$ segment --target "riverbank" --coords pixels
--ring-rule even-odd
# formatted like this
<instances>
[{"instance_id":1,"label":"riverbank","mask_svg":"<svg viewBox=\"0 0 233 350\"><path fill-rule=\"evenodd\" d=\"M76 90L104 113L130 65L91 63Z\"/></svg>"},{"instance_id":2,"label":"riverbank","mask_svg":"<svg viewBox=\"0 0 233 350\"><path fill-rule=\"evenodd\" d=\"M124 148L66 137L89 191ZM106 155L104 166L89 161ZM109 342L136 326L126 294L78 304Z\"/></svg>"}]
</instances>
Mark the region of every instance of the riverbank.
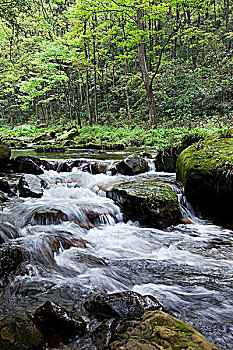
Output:
<instances>
[{"instance_id":1,"label":"riverbank","mask_svg":"<svg viewBox=\"0 0 233 350\"><path fill-rule=\"evenodd\" d=\"M150 130L138 127L131 128L123 126L119 127L99 126L86 126L81 129L74 124L60 125L50 127L43 125L26 124L14 127L0 126L0 142L5 144L11 148L31 148L38 152L64 151L70 148L85 149L87 148L99 150L104 149L123 149L127 147L132 147L151 146L161 150L171 147L179 148L183 144L188 145L194 142L211 137L217 137L225 134L229 132L230 128L226 126L217 126L213 124L206 125L201 127L199 126L190 129L183 127L170 128L162 127Z\"/></svg>"}]
</instances>

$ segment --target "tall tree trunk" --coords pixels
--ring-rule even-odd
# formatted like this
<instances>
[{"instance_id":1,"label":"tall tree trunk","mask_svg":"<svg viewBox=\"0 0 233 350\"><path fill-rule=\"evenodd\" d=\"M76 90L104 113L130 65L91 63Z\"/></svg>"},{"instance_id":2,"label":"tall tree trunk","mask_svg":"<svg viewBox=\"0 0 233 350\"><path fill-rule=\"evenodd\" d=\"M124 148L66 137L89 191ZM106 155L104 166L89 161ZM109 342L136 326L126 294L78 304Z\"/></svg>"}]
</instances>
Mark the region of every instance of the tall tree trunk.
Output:
<instances>
[{"instance_id":1,"label":"tall tree trunk","mask_svg":"<svg viewBox=\"0 0 233 350\"><path fill-rule=\"evenodd\" d=\"M145 52L145 46L143 42L143 33L140 37L140 41L138 45L138 55L139 59L140 67L145 88L147 97L147 101L149 113L149 124L150 128L158 126L157 125L157 115L155 102L153 94L152 86L148 71ZM137 28L139 31L143 31L143 25L142 20L143 14L141 9L137 7Z\"/></svg>"},{"instance_id":2,"label":"tall tree trunk","mask_svg":"<svg viewBox=\"0 0 233 350\"><path fill-rule=\"evenodd\" d=\"M86 38L84 38L84 48L85 52L86 68L86 99L87 109L89 124L92 125L92 118L90 106L90 99L89 82L89 75L88 64L89 60L88 56L88 46L86 42ZM86 26L87 24L85 19L84 26L84 35L86 35Z\"/></svg>"}]
</instances>

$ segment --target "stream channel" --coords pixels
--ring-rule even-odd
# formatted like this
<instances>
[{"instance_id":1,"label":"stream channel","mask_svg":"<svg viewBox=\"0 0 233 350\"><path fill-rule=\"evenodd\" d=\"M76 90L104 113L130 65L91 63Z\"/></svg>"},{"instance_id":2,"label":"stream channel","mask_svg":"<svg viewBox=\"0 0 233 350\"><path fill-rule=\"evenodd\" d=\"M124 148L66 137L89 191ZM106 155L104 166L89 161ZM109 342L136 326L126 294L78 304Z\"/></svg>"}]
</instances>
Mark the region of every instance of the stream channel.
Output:
<instances>
[{"instance_id":1,"label":"stream channel","mask_svg":"<svg viewBox=\"0 0 233 350\"><path fill-rule=\"evenodd\" d=\"M16 276L1 296L1 302L13 309L27 308L34 309L48 300L54 300L66 308L78 310L82 301L95 291L102 290L109 292L132 290L144 295L149 294L155 296L167 310L195 328L222 350L233 350L233 231L215 225L210 222L195 216L190 206L185 209L195 224L188 225L182 224L162 230L142 227L136 222L123 222L119 207L98 188L106 186L118 181L123 175L111 176L107 174L93 175L74 168L71 173L65 172L46 171L40 177L49 182L49 188L45 189L42 198L17 198L12 206L4 209L0 215L0 222L7 222L17 228L17 234L12 239L13 244L23 246L28 253L28 261L24 267L26 272ZM80 153L74 151L69 154L51 154L49 158L78 158L119 159L128 155L120 152L98 154ZM68 217L67 221L50 222L50 220L39 222L34 214L37 209L42 210L54 209L61 210ZM56 247L57 243L76 239L87 240L86 247L71 246L70 250ZM88 223L88 211L97 217L94 227L80 227L78 223ZM174 179L176 174L160 173L151 170L155 175ZM29 155L26 151L15 151L12 156ZM48 158L47 154L43 157Z\"/></svg>"}]
</instances>

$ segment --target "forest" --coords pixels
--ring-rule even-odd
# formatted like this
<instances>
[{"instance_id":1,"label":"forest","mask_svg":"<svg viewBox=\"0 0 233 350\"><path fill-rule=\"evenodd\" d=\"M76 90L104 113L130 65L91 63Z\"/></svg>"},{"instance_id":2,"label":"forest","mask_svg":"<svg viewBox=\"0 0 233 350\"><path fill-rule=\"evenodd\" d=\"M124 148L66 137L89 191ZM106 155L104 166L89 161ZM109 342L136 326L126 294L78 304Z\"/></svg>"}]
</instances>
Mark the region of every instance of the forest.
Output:
<instances>
[{"instance_id":1,"label":"forest","mask_svg":"<svg viewBox=\"0 0 233 350\"><path fill-rule=\"evenodd\" d=\"M0 328L0 350L233 350L233 268L233 20L233 1L227 0L0 0Z\"/></svg>"},{"instance_id":2,"label":"forest","mask_svg":"<svg viewBox=\"0 0 233 350\"><path fill-rule=\"evenodd\" d=\"M233 6L230 0L166 0L162 1L104 0L77 1L69 0L13 0L0 2L0 46L0 124L5 125L17 125L29 122L39 124L54 125L68 123L76 123L79 127L96 124L114 126L141 126L145 128L154 128L158 126L184 126L190 128L194 125L208 123L213 117L214 123L232 124L233 66L232 52L233 24Z\"/></svg>"}]
</instances>

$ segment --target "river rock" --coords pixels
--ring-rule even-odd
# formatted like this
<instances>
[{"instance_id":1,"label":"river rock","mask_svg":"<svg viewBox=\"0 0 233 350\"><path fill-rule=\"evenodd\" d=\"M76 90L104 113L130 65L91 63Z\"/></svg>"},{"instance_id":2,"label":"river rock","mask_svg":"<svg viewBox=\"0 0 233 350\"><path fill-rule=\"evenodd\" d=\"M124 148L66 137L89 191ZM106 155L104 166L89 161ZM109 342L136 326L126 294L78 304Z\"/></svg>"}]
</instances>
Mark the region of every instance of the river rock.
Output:
<instances>
[{"instance_id":1,"label":"river rock","mask_svg":"<svg viewBox=\"0 0 233 350\"><path fill-rule=\"evenodd\" d=\"M12 239L19 238L20 236L19 230L11 224L9 223L0 223L0 235L3 239L7 240Z\"/></svg>"},{"instance_id":2,"label":"river rock","mask_svg":"<svg viewBox=\"0 0 233 350\"><path fill-rule=\"evenodd\" d=\"M73 139L80 134L77 128L73 128L70 130L65 132L61 135L57 137L57 140L60 141L71 140Z\"/></svg>"},{"instance_id":3,"label":"river rock","mask_svg":"<svg viewBox=\"0 0 233 350\"><path fill-rule=\"evenodd\" d=\"M14 171L20 173L32 174L37 175L43 174L44 172L40 167L40 162L35 161L35 159L33 160L30 158L25 157L21 156L19 156L15 158L14 163Z\"/></svg>"},{"instance_id":4,"label":"river rock","mask_svg":"<svg viewBox=\"0 0 233 350\"><path fill-rule=\"evenodd\" d=\"M19 194L22 197L29 197L38 198L42 197L43 193L43 189L46 185L45 181L36 175L30 174L24 174L20 179L18 184Z\"/></svg>"},{"instance_id":5,"label":"river rock","mask_svg":"<svg viewBox=\"0 0 233 350\"><path fill-rule=\"evenodd\" d=\"M125 215L126 220L139 221L140 224L148 227L165 228L169 226L178 224L181 218L181 214L176 193L173 190L170 183L162 182L158 177L151 175L151 176L134 179L115 186L106 192L107 197L113 199L120 207Z\"/></svg>"},{"instance_id":6,"label":"river rock","mask_svg":"<svg viewBox=\"0 0 233 350\"><path fill-rule=\"evenodd\" d=\"M9 183L3 178L1 178L0 181L0 190L3 192L10 194L11 191Z\"/></svg>"},{"instance_id":7,"label":"river rock","mask_svg":"<svg viewBox=\"0 0 233 350\"><path fill-rule=\"evenodd\" d=\"M66 214L60 210L56 209L39 209L35 211L34 212L30 220L30 224L33 225L55 225L59 224L63 221L67 221L68 219L67 214Z\"/></svg>"},{"instance_id":8,"label":"river rock","mask_svg":"<svg viewBox=\"0 0 233 350\"><path fill-rule=\"evenodd\" d=\"M137 319L141 317L146 311L153 310L162 310L163 308L161 304L152 296L147 295L143 296L135 292L125 291L125 292L109 294L99 294L95 295L86 301L84 304L85 309L91 314L93 314L96 318L100 319L111 318L118 318Z\"/></svg>"},{"instance_id":9,"label":"river rock","mask_svg":"<svg viewBox=\"0 0 233 350\"><path fill-rule=\"evenodd\" d=\"M200 212L207 217L212 219L217 223L230 228L233 228L233 220L232 216L233 208L233 138L225 138L223 139L215 139L203 141L192 145L182 152L178 159L177 166L177 179L183 183L185 194L189 202Z\"/></svg>"},{"instance_id":10,"label":"river rock","mask_svg":"<svg viewBox=\"0 0 233 350\"><path fill-rule=\"evenodd\" d=\"M39 135L34 138L33 138L32 142L35 143L37 143L43 141L48 141L54 139L56 136L56 132L54 131L47 131Z\"/></svg>"},{"instance_id":11,"label":"river rock","mask_svg":"<svg viewBox=\"0 0 233 350\"><path fill-rule=\"evenodd\" d=\"M38 350L43 348L44 342L43 336L33 321L32 318L24 314L25 313L15 311L13 312L5 311L0 320L0 350L20 350L24 349L27 350L38 349Z\"/></svg>"},{"instance_id":12,"label":"river rock","mask_svg":"<svg viewBox=\"0 0 233 350\"><path fill-rule=\"evenodd\" d=\"M0 247L0 278L9 274L16 271L20 264L25 260L24 255L22 251L19 247L13 246L9 244L5 244Z\"/></svg>"},{"instance_id":13,"label":"river rock","mask_svg":"<svg viewBox=\"0 0 233 350\"><path fill-rule=\"evenodd\" d=\"M5 167L9 160L11 155L11 150L6 146L2 144L0 144L0 169L4 171Z\"/></svg>"},{"instance_id":14,"label":"river rock","mask_svg":"<svg viewBox=\"0 0 233 350\"><path fill-rule=\"evenodd\" d=\"M119 349L124 350L134 350L138 349L143 350L182 350L186 349L199 350L221 350L212 344L197 331L193 328L184 322L161 311L152 311L145 313L140 322L129 322L124 325L124 327L120 328L115 331L114 340L109 347L111 350L115 350Z\"/></svg>"},{"instance_id":15,"label":"river rock","mask_svg":"<svg viewBox=\"0 0 233 350\"><path fill-rule=\"evenodd\" d=\"M116 164L116 167L115 165L117 172L118 172L124 175L135 175L148 171L149 169L147 160L139 156L133 154L129 156L122 161Z\"/></svg>"},{"instance_id":16,"label":"river rock","mask_svg":"<svg viewBox=\"0 0 233 350\"><path fill-rule=\"evenodd\" d=\"M52 301L48 301L36 310L34 318L37 325L44 335L46 339L50 339L52 336L56 335L60 337L65 339L79 335L83 334L86 330L86 323L81 317L76 314L72 312L67 310L58 304Z\"/></svg>"}]
</instances>

